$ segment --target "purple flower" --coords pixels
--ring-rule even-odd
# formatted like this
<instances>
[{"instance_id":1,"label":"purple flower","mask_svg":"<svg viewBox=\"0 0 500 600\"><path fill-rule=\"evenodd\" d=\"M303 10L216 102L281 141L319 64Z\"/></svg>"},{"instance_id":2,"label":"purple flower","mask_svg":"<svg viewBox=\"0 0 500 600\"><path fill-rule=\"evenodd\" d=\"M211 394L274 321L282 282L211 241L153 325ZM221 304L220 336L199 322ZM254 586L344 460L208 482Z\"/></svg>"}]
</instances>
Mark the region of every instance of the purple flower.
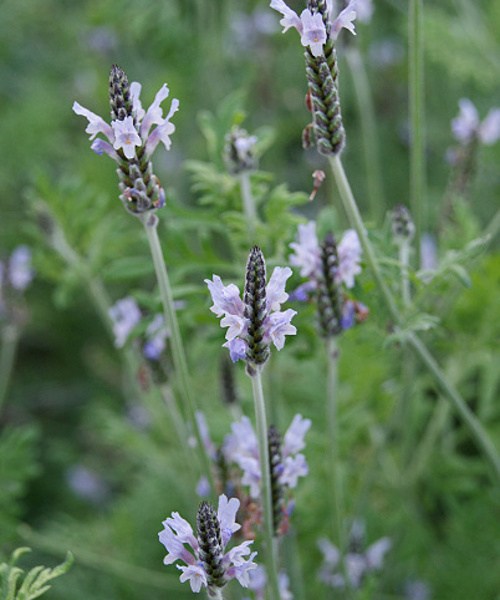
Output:
<instances>
[{"instance_id":1,"label":"purple flower","mask_svg":"<svg viewBox=\"0 0 500 600\"><path fill-rule=\"evenodd\" d=\"M233 284L225 286L219 276L213 275L212 280L205 280L212 298L213 305L210 309L217 317L221 317L221 327L227 327L226 338L227 342L223 346L228 348L233 362L246 358L248 349L248 340L250 320L245 316L245 304L241 298L239 288ZM268 346L272 343L279 351L283 348L286 335L295 335L296 331L295 326L291 325L291 320L297 312L291 309L280 311L281 304L288 299L288 295L285 291L285 283L292 273L290 268L276 267L265 289L266 304L263 310L265 314L263 321L263 343Z\"/></svg>"},{"instance_id":2,"label":"purple flower","mask_svg":"<svg viewBox=\"0 0 500 600\"><path fill-rule=\"evenodd\" d=\"M141 320L141 314L138 306L132 297L125 297L114 304L109 310L109 315L113 323L113 332L115 336L115 346L118 348L122 348L125 344L130 333Z\"/></svg>"},{"instance_id":3,"label":"purple flower","mask_svg":"<svg viewBox=\"0 0 500 600\"><path fill-rule=\"evenodd\" d=\"M260 565L250 573L250 583L249 588L255 593L255 600L265 600L265 594L267 582L267 574L265 568ZM280 596L280 600L293 600L293 596L289 588L289 579L287 575L283 570L278 573L278 583Z\"/></svg>"},{"instance_id":4,"label":"purple flower","mask_svg":"<svg viewBox=\"0 0 500 600\"><path fill-rule=\"evenodd\" d=\"M122 150L126 158L130 160L136 157L136 148L144 147L147 158L151 156L161 141L168 151L171 145L170 135L175 131L175 127L169 120L178 109L179 103L178 99L173 99L168 113L165 118L160 105L169 96L169 88L165 83L156 95L152 105L144 112L140 99L141 85L137 82L131 82L130 87L130 95L132 102L132 110L133 116L128 116L123 119L115 119L109 124L96 114L85 108L75 101L73 105L73 111L77 114L85 117L88 121L88 125L85 131L89 134L89 139L94 141L91 147L97 154L107 154L115 160L119 160L115 150ZM100 138L95 139L98 134L105 135L106 141ZM152 126L156 127L151 131Z\"/></svg>"},{"instance_id":5,"label":"purple flower","mask_svg":"<svg viewBox=\"0 0 500 600\"><path fill-rule=\"evenodd\" d=\"M306 224L298 226L298 241L290 243L290 248L295 252L289 258L291 266L300 267L300 275L313 281L320 276L321 268L321 251L316 231L316 224L313 220ZM362 250L357 233L351 229L345 231L341 241L338 245L338 253L339 265L335 275L336 283L343 284L348 288L353 288L355 276L361 273L360 263Z\"/></svg>"},{"instance_id":6,"label":"purple flower","mask_svg":"<svg viewBox=\"0 0 500 600\"><path fill-rule=\"evenodd\" d=\"M163 562L167 565L180 561L185 564L176 567L183 572L180 577L181 582L189 581L192 591L198 593L203 588L222 587L232 579L237 579L243 587L248 587L250 580L250 572L258 567L253 561L257 552L250 552L251 541L246 541L225 552L226 547L234 532L240 529L240 525L234 521L240 504L239 500L235 498L228 499L225 495L220 495L217 513L206 503L202 503L198 512L198 536L195 536L190 524L175 511L163 523L164 529L158 533L160 542L165 546L167 553ZM210 568L214 561L217 563L217 577ZM214 535L207 535L206 529Z\"/></svg>"},{"instance_id":7,"label":"purple flower","mask_svg":"<svg viewBox=\"0 0 500 600\"><path fill-rule=\"evenodd\" d=\"M143 354L148 360L158 361L166 345L166 340L170 333L165 324L165 321L163 315L157 314L147 328L145 333L146 337L146 341L143 347Z\"/></svg>"},{"instance_id":8,"label":"purple flower","mask_svg":"<svg viewBox=\"0 0 500 600\"><path fill-rule=\"evenodd\" d=\"M232 433L226 436L223 447L223 453L228 463L236 463L243 470L242 484L250 486L250 495L254 498L259 497L261 473L260 469L258 441L250 420L245 416L231 425ZM304 437L311 425L311 421L297 414L294 418L284 437L281 449L282 461L282 470L279 480L282 485L291 488L296 487L299 477L307 476L308 470L306 459L300 452L305 446Z\"/></svg>"},{"instance_id":9,"label":"purple flower","mask_svg":"<svg viewBox=\"0 0 500 600\"><path fill-rule=\"evenodd\" d=\"M320 12L313 12L308 9L303 10L299 18L296 12L289 8L283 0L271 0L270 7L284 15L280 22L283 27L283 34L293 26L301 35L301 44L305 47L309 47L313 56L317 57L323 55L323 47L326 42L328 37L327 30ZM331 36L335 41L341 29L345 28L355 35L355 31L353 22L356 17L355 0L351 0L346 8L332 21L332 1L327 1L329 19L331 20Z\"/></svg>"},{"instance_id":10,"label":"purple flower","mask_svg":"<svg viewBox=\"0 0 500 600\"><path fill-rule=\"evenodd\" d=\"M21 245L14 249L10 257L8 267L8 278L13 289L23 292L29 285L33 279L32 258L31 251L27 246Z\"/></svg>"},{"instance_id":11,"label":"purple flower","mask_svg":"<svg viewBox=\"0 0 500 600\"><path fill-rule=\"evenodd\" d=\"M355 520L352 527L350 535L350 543L351 547L343 556L337 547L325 538L318 540L318 545L323 555L323 564L319 573L320 580L332 587L342 589L346 587L346 576L349 582L348 586L354 589L359 589L365 576L371 572L380 571L383 567L385 555L393 545L389 537L380 538L363 551L364 539L364 523Z\"/></svg>"},{"instance_id":12,"label":"purple flower","mask_svg":"<svg viewBox=\"0 0 500 600\"><path fill-rule=\"evenodd\" d=\"M500 108L495 108L491 109L485 119L481 123L477 109L470 99L464 98L459 101L459 115L453 119L451 125L453 134L458 141L463 144L467 144L476 139L486 145L491 145L497 142L500 138Z\"/></svg>"}]
</instances>

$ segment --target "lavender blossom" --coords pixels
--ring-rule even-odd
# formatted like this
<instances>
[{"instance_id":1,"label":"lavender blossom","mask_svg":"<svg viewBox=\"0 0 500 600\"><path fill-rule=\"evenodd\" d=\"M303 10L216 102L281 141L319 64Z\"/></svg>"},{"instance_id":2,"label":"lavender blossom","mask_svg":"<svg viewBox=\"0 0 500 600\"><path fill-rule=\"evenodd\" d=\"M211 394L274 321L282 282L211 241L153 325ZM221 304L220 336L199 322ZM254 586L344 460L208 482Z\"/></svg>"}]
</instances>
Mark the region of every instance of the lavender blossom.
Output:
<instances>
[{"instance_id":1,"label":"lavender blossom","mask_svg":"<svg viewBox=\"0 0 500 600\"><path fill-rule=\"evenodd\" d=\"M15 248L10 257L8 265L8 269L6 274L12 288L20 292L24 292L31 282L33 278L32 259L31 251L26 245L22 245Z\"/></svg>"},{"instance_id":2,"label":"lavender blossom","mask_svg":"<svg viewBox=\"0 0 500 600\"><path fill-rule=\"evenodd\" d=\"M255 600L265 600L265 594L267 582L267 576L265 568L260 565L250 573L250 582L249 587L254 593ZM290 583L287 574L283 571L278 572L278 581L280 600L293 600L293 596L289 588ZM249 600L247 597L243 600Z\"/></svg>"},{"instance_id":3,"label":"lavender blossom","mask_svg":"<svg viewBox=\"0 0 500 600\"><path fill-rule=\"evenodd\" d=\"M309 278L313 283L320 274L321 266L321 250L316 231L316 224L313 220L305 224L298 225L298 241L290 243L290 248L295 252L289 256L290 264L300 268L300 276ZM350 229L345 231L341 241L338 245L339 265L335 278L337 284L343 284L348 288L353 288L356 275L361 273L360 261L362 251L358 236L354 230Z\"/></svg>"},{"instance_id":4,"label":"lavender blossom","mask_svg":"<svg viewBox=\"0 0 500 600\"><path fill-rule=\"evenodd\" d=\"M129 84L126 74L115 64L111 69L110 85L111 122L107 123L104 119L82 106L76 101L73 105L73 111L89 120L86 130L92 143L90 148L99 155L106 154L118 163L121 193L120 198L128 211L135 215L160 208L165 205L165 193L152 169L150 158L161 141L168 151L171 145L170 137L176 129L170 120L180 105L177 99L172 100L169 112L164 118L161 104L169 95L169 88L165 83L157 93L151 106L145 111L140 100L141 85L136 81Z\"/></svg>"},{"instance_id":5,"label":"lavender blossom","mask_svg":"<svg viewBox=\"0 0 500 600\"><path fill-rule=\"evenodd\" d=\"M246 171L250 171L256 169L258 164L257 158L255 152L255 147L258 140L256 136L249 135L247 131L238 127L233 127L229 134L225 137L224 158L229 172L233 174L238 174Z\"/></svg>"},{"instance_id":6,"label":"lavender blossom","mask_svg":"<svg viewBox=\"0 0 500 600\"><path fill-rule=\"evenodd\" d=\"M243 470L242 484L250 486L250 495L254 498L258 498L260 493L260 481L261 477L258 442L256 434L248 417L243 416L241 420L232 424L232 433L227 436L224 442L223 453L228 463L235 463ZM308 474L308 466L304 455L299 452L305 448L304 437L311 425L311 421L297 413L283 438L283 442L281 446L281 458L282 464L279 479L280 484L287 488L292 489L296 487L299 478Z\"/></svg>"},{"instance_id":7,"label":"lavender blossom","mask_svg":"<svg viewBox=\"0 0 500 600\"><path fill-rule=\"evenodd\" d=\"M298 31L301 37L301 44L305 47L309 47L313 56L316 57L322 56L324 52L324 46L328 38L328 31L322 16L321 12L313 12L308 8L304 9L299 17L293 10L289 8L283 0L271 0L270 7L284 15L280 22L283 27L283 34L292 27ZM339 33L342 28L348 29L355 36L354 21L356 19L355 0L350 0L348 5L336 18L332 20L332 1L327 2L332 38L336 39Z\"/></svg>"},{"instance_id":8,"label":"lavender blossom","mask_svg":"<svg viewBox=\"0 0 500 600\"><path fill-rule=\"evenodd\" d=\"M258 566L252 561L257 553L249 551L252 541L246 541L225 552L226 547L234 532L239 530L241 526L234 521L240 504L239 500L235 498L228 499L225 495L220 495L217 514L209 503L203 501L199 508L197 518L197 536L195 536L191 525L176 512L163 522L164 529L158 533L159 539L168 552L163 561L166 566L180 560L185 565L176 565L181 572L180 582L189 581L192 591L198 593L202 587L206 588L210 597L216 593L217 588L223 588L230 580L235 579L244 587L248 587L250 582L250 573Z\"/></svg>"},{"instance_id":9,"label":"lavender blossom","mask_svg":"<svg viewBox=\"0 0 500 600\"><path fill-rule=\"evenodd\" d=\"M157 314L149 325L146 330L146 341L143 347L143 353L146 358L153 361L158 361L166 346L166 340L170 333L165 323L163 315Z\"/></svg>"},{"instance_id":10,"label":"lavender blossom","mask_svg":"<svg viewBox=\"0 0 500 600\"><path fill-rule=\"evenodd\" d=\"M466 145L477 140L486 145L492 145L500 139L500 108L491 108L485 119L481 123L477 109L471 100L464 98L459 101L459 115L453 120L451 125L453 134L460 143Z\"/></svg>"},{"instance_id":11,"label":"lavender blossom","mask_svg":"<svg viewBox=\"0 0 500 600\"><path fill-rule=\"evenodd\" d=\"M240 292L237 286L233 284L225 286L219 276L213 275L211 280L205 279L214 304L210 309L217 317L222 317L221 326L228 327L226 342L223 346L228 348L232 361L246 360L248 365L262 365L267 359L271 342L279 351L283 348L286 335L295 335L297 329L290 323L296 311L289 309L280 312L281 304L289 298L285 290L285 283L292 273L291 269L278 267L274 269L269 282L265 286L265 264L261 251L256 247L251 251L247 267L244 301L240 298Z\"/></svg>"},{"instance_id":12,"label":"lavender blossom","mask_svg":"<svg viewBox=\"0 0 500 600\"><path fill-rule=\"evenodd\" d=\"M115 347L122 348L125 344L129 335L134 328L141 320L141 313L137 304L132 297L125 297L114 304L109 310L109 315L113 323L113 331L115 338Z\"/></svg>"},{"instance_id":13,"label":"lavender blossom","mask_svg":"<svg viewBox=\"0 0 500 600\"><path fill-rule=\"evenodd\" d=\"M289 244L294 253L289 256L290 264L300 268L300 275L309 278L307 282L299 286L291 295L294 300L303 301L308 299L310 294L314 294L317 302L320 330L325 336L337 335L342 331L365 319L368 311L362 304L346 297L342 287L352 288L355 282L355 278L360 272L361 245L355 230L347 230L338 246L332 236L328 236L321 246L318 241L315 222L311 221L304 225L298 225L298 241Z\"/></svg>"},{"instance_id":14,"label":"lavender blossom","mask_svg":"<svg viewBox=\"0 0 500 600\"><path fill-rule=\"evenodd\" d=\"M364 524L359 521L355 521L350 532L349 549L343 556L339 549L327 539L323 538L318 541L318 545L323 555L323 564L319 573L319 578L328 585L334 588L343 589L347 587L358 589L362 586L364 578L372 572L380 571L383 567L385 555L393 547L390 538L383 537L364 549Z\"/></svg>"}]
</instances>

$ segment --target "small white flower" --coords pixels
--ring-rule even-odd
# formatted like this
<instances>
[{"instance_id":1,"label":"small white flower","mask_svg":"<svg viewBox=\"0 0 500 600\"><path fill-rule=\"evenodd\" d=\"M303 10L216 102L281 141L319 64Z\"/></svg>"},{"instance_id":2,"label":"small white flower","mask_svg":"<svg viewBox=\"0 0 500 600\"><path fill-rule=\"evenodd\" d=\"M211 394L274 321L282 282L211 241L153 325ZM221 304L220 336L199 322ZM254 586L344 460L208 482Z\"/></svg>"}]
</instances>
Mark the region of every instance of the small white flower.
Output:
<instances>
[{"instance_id":1,"label":"small white flower","mask_svg":"<svg viewBox=\"0 0 500 600\"><path fill-rule=\"evenodd\" d=\"M477 109L470 99L464 98L459 101L459 115L453 119L451 125L453 134L458 141L463 144L467 144L476 138L486 145L492 145L500 139L500 108L495 108L491 109L485 119L481 123Z\"/></svg>"},{"instance_id":2,"label":"small white flower","mask_svg":"<svg viewBox=\"0 0 500 600\"><path fill-rule=\"evenodd\" d=\"M139 147L142 145L142 141L134 125L134 121L132 116L128 116L123 120L115 120L111 123L115 137L115 140L113 146L115 150L122 149L126 158L131 159L136 157L135 146Z\"/></svg>"},{"instance_id":3,"label":"small white flower","mask_svg":"<svg viewBox=\"0 0 500 600\"><path fill-rule=\"evenodd\" d=\"M140 310L135 301L132 297L125 297L114 304L109 310L109 315L113 322L113 332L115 336L115 345L118 349L124 346L129 335L136 325L140 322L141 316Z\"/></svg>"}]
</instances>

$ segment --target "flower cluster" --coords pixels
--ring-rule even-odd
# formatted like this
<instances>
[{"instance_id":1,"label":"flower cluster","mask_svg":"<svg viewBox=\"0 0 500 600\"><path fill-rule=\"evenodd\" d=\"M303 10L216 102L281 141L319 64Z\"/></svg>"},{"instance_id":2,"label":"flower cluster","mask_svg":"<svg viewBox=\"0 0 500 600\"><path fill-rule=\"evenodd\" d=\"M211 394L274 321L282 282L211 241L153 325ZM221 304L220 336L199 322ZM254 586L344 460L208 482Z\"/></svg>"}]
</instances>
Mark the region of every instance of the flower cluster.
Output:
<instances>
[{"instance_id":1,"label":"flower cluster","mask_svg":"<svg viewBox=\"0 0 500 600\"><path fill-rule=\"evenodd\" d=\"M318 541L318 545L323 555L323 564L319 573L320 579L329 586L342 589L348 587L352 589L359 589L364 579L368 574L382 569L386 553L392 548L392 541L387 537L383 537L364 549L364 523L355 520L350 533L349 548L343 557L338 548L327 539L323 538Z\"/></svg>"},{"instance_id":2,"label":"flower cluster","mask_svg":"<svg viewBox=\"0 0 500 600\"><path fill-rule=\"evenodd\" d=\"M240 421L233 423L231 427L232 433L226 437L222 450L228 464L235 463L243 470L242 484L250 486L250 495L254 498L258 498L260 493L260 483L261 477L258 440L252 425L248 417L243 416ZM311 421L297 414L285 434L281 446L280 485L291 489L296 487L299 478L308 474L308 467L305 457L301 452L305 447L304 437L311 425Z\"/></svg>"},{"instance_id":3,"label":"flower cluster","mask_svg":"<svg viewBox=\"0 0 500 600\"><path fill-rule=\"evenodd\" d=\"M258 566L253 562L256 552L250 552L251 541L246 541L225 552L226 547L234 532L238 531L241 526L234 521L241 502L235 498L228 499L225 495L220 495L217 513L209 503L201 502L197 517L197 537L193 531L192 526L175 511L163 523L164 529L158 533L159 539L168 552L163 561L166 566L180 560L183 564L176 567L183 572L180 577L181 582L189 581L192 591L199 593L202 587L207 588L209 595L217 588L221 588L232 579L236 579L244 587L248 587L250 574Z\"/></svg>"},{"instance_id":4,"label":"flower cluster","mask_svg":"<svg viewBox=\"0 0 500 600\"><path fill-rule=\"evenodd\" d=\"M291 265L299 268L302 277L306 277L308 281L295 290L292 296L294 300L304 301L308 299L310 294L315 294L317 300L321 329L327 336L337 334L341 331L352 327L355 323L363 320L367 315L367 309L361 304L348 298L344 292L343 287L350 289L354 286L355 278L360 272L361 246L355 230L347 230L340 243L336 244L332 236L328 236L321 246L318 241L315 222L311 221L304 225L299 225L298 232L298 241L291 243L290 247L294 252L289 257Z\"/></svg>"},{"instance_id":5,"label":"flower cluster","mask_svg":"<svg viewBox=\"0 0 500 600\"><path fill-rule=\"evenodd\" d=\"M109 310L109 316L112 321L113 333L115 337L115 347L119 348L123 348L129 336L136 326L141 322L142 318L141 312L136 302L132 297L128 296L116 302ZM163 315L157 314L147 327L144 335L145 339L143 347L143 355L149 360L158 361L166 345L166 339L169 335Z\"/></svg>"},{"instance_id":6,"label":"flower cluster","mask_svg":"<svg viewBox=\"0 0 500 600\"><path fill-rule=\"evenodd\" d=\"M157 177L153 173L150 158L160 142L169 150L171 145L170 135L175 131L175 126L169 121L179 106L179 100L173 99L168 113L164 118L161 104L169 95L169 88L165 83L157 93L151 106L145 112L140 101L141 84L133 82L129 85L126 74L114 64L111 71L110 83L111 123L107 123L104 119L82 106L76 101L73 105L73 111L89 120L86 130L92 142L91 149L99 155L105 153L119 164L118 172L120 179L121 199L127 209L134 214L140 214L146 211L161 208L165 202L165 195ZM101 133L105 139L96 137Z\"/></svg>"},{"instance_id":7,"label":"flower cluster","mask_svg":"<svg viewBox=\"0 0 500 600\"><path fill-rule=\"evenodd\" d=\"M250 171L257 168L258 162L255 152L255 148L257 141L257 137L253 135L249 135L247 131L241 128L235 126L226 136L225 140L224 155L224 160L229 172L233 174L237 174L246 171Z\"/></svg>"},{"instance_id":8,"label":"flower cluster","mask_svg":"<svg viewBox=\"0 0 500 600\"><path fill-rule=\"evenodd\" d=\"M485 119L481 123L477 109L471 100L464 98L459 101L459 115L453 120L451 125L454 136L460 143L465 145L477 140L486 145L491 145L497 142L500 138L500 108L491 108Z\"/></svg>"},{"instance_id":9,"label":"flower cluster","mask_svg":"<svg viewBox=\"0 0 500 600\"><path fill-rule=\"evenodd\" d=\"M289 298L285 290L285 283L292 273L291 269L278 267L274 269L269 282L265 285L265 266L261 250L255 247L250 254L247 270L244 301L242 300L238 287L233 284L225 286L219 276L213 275L212 280L205 279L214 305L209 309L218 317L222 317L221 326L228 327L226 342L223 346L228 348L233 362L246 359L249 363L262 364L267 358L271 342L279 351L284 347L285 335L294 335L297 331L290 321L297 312L291 309L280 311L281 305Z\"/></svg>"},{"instance_id":10,"label":"flower cluster","mask_svg":"<svg viewBox=\"0 0 500 600\"><path fill-rule=\"evenodd\" d=\"M356 18L356 0L350 0L348 4L334 20L333 17L333 0L327 0L327 5L329 28L325 24L322 14L319 12L314 12L309 8L304 9L299 16L296 12L289 8L283 0L271 0L270 7L284 15L280 22L283 27L283 34L292 27L298 31L301 37L301 44L305 47L309 47L314 58L324 54L324 46L328 38L328 29L331 30L331 35L335 40L342 28L348 29L351 33L355 35L354 21Z\"/></svg>"}]
</instances>

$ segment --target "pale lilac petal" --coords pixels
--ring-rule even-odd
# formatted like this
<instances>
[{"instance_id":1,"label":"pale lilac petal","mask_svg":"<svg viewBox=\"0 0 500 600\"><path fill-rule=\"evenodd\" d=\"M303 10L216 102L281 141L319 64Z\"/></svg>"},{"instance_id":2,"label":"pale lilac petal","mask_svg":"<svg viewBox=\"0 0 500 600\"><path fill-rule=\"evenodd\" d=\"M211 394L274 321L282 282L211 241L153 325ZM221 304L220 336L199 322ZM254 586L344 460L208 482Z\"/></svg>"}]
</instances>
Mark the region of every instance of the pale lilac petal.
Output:
<instances>
[{"instance_id":1,"label":"pale lilac petal","mask_svg":"<svg viewBox=\"0 0 500 600\"><path fill-rule=\"evenodd\" d=\"M472 101L466 98L464 98L459 101L459 115L454 119L452 121L451 125L453 134L458 141L462 143L469 143L477 134L480 122L478 112Z\"/></svg>"},{"instance_id":2,"label":"pale lilac petal","mask_svg":"<svg viewBox=\"0 0 500 600\"><path fill-rule=\"evenodd\" d=\"M134 125L133 117L128 116L123 120L116 120L112 121L112 125L115 136L115 140L113 146L115 150L122 149L126 157L130 160L136 156L135 147L139 147L142 145L142 141Z\"/></svg>"},{"instance_id":3,"label":"pale lilac petal","mask_svg":"<svg viewBox=\"0 0 500 600\"><path fill-rule=\"evenodd\" d=\"M257 568L257 564L252 561L258 553L256 552L251 553L247 560L242 557L247 556L250 552L249 545L253 543L252 541L246 541L232 549L227 556L233 564L227 570L226 575L232 578L236 578L242 587L249 587L250 583L250 577L253 570Z\"/></svg>"},{"instance_id":4,"label":"pale lilac petal","mask_svg":"<svg viewBox=\"0 0 500 600\"><path fill-rule=\"evenodd\" d=\"M294 290L290 293L289 300L291 301L306 302L310 300L317 287L316 281L312 280L304 283L300 285Z\"/></svg>"},{"instance_id":5,"label":"pale lilac petal","mask_svg":"<svg viewBox=\"0 0 500 600\"><path fill-rule=\"evenodd\" d=\"M198 543L191 526L188 521L181 517L178 512L172 512L171 516L164 521L163 524L174 530L180 542L189 544L196 552L198 548Z\"/></svg>"},{"instance_id":6,"label":"pale lilac petal","mask_svg":"<svg viewBox=\"0 0 500 600\"><path fill-rule=\"evenodd\" d=\"M152 125L155 124L159 125L164 122L163 115L163 111L160 104L169 96L169 87L164 83L157 93L153 102L145 114L144 119L142 122L140 130L141 137L144 139L146 138Z\"/></svg>"},{"instance_id":7,"label":"pale lilac petal","mask_svg":"<svg viewBox=\"0 0 500 600\"><path fill-rule=\"evenodd\" d=\"M180 581L183 583L189 581L191 589L194 593L199 593L202 587L207 587L208 583L207 575L201 565L195 564L196 565L183 566L177 565L177 568L183 572L180 577Z\"/></svg>"},{"instance_id":8,"label":"pale lilac petal","mask_svg":"<svg viewBox=\"0 0 500 600\"><path fill-rule=\"evenodd\" d=\"M218 512L217 516L220 523L222 547L224 549L233 533L241 528L241 525L235 522L236 514L240 505L240 501L236 498L229 499L223 494L219 496Z\"/></svg>"},{"instance_id":9,"label":"pale lilac petal","mask_svg":"<svg viewBox=\"0 0 500 600\"><path fill-rule=\"evenodd\" d=\"M208 287L214 303L210 309L218 317L228 314L244 317L244 304L240 297L240 292L237 286L233 284L229 284L228 286L224 286L220 277L216 275L213 275L213 281L206 279L204 280Z\"/></svg>"},{"instance_id":10,"label":"pale lilac petal","mask_svg":"<svg viewBox=\"0 0 500 600\"><path fill-rule=\"evenodd\" d=\"M99 138L98 138L93 141L91 145L91 149L98 155L106 154L112 158L113 160L118 161L119 159L118 155L111 144L108 142Z\"/></svg>"},{"instance_id":11,"label":"pale lilac petal","mask_svg":"<svg viewBox=\"0 0 500 600\"><path fill-rule=\"evenodd\" d=\"M302 30L302 22L297 13L288 7L283 0L271 0L270 7L275 10L279 12L283 15L283 19L280 20L280 24L283 28L283 34L291 27L295 27L301 34Z\"/></svg>"},{"instance_id":12,"label":"pale lilac petal","mask_svg":"<svg viewBox=\"0 0 500 600\"><path fill-rule=\"evenodd\" d=\"M172 564L177 560L181 560L187 564L194 564L195 560L194 556L186 549L183 543L168 524L168 520L163 522L164 529L158 533L159 540L166 549L168 553L162 562L166 565Z\"/></svg>"},{"instance_id":13,"label":"pale lilac petal","mask_svg":"<svg viewBox=\"0 0 500 600\"><path fill-rule=\"evenodd\" d=\"M324 561L332 568L335 568L339 563L341 555L339 549L326 538L320 538L317 543L319 548L323 554Z\"/></svg>"},{"instance_id":14,"label":"pale lilac petal","mask_svg":"<svg viewBox=\"0 0 500 600\"><path fill-rule=\"evenodd\" d=\"M159 142L163 143L167 151L171 148L171 143L170 137L175 131L175 124L170 123L170 119L179 107L179 103L178 99L173 99L170 110L166 118L161 121L148 137L146 145L146 155L151 156L155 150Z\"/></svg>"},{"instance_id":15,"label":"pale lilac petal","mask_svg":"<svg viewBox=\"0 0 500 600\"><path fill-rule=\"evenodd\" d=\"M325 25L321 14L317 13L313 14L309 9L305 9L301 12L300 18L302 25L301 40L301 44L305 47L309 46L314 57L316 57L323 54L323 45L326 43L327 37Z\"/></svg>"},{"instance_id":16,"label":"pale lilac petal","mask_svg":"<svg viewBox=\"0 0 500 600\"><path fill-rule=\"evenodd\" d=\"M320 249L316 232L316 225L313 220L306 224L302 224L298 226L298 241L290 244L290 248L295 252L289 258L291 266L300 267L300 275L303 277L313 277L318 271L320 267Z\"/></svg>"},{"instance_id":17,"label":"pale lilac petal","mask_svg":"<svg viewBox=\"0 0 500 600\"><path fill-rule=\"evenodd\" d=\"M353 553L349 553L345 555L344 562L346 573L352 587L356 589L360 586L363 576L368 570L368 566L366 558L363 554Z\"/></svg>"},{"instance_id":18,"label":"pale lilac petal","mask_svg":"<svg viewBox=\"0 0 500 600\"><path fill-rule=\"evenodd\" d=\"M288 298L288 295L285 291L285 283L292 274L292 270L288 267L275 267L271 277L266 287L266 303L268 311L279 311L281 304L285 302Z\"/></svg>"},{"instance_id":19,"label":"pale lilac petal","mask_svg":"<svg viewBox=\"0 0 500 600\"><path fill-rule=\"evenodd\" d=\"M368 547L366 551L366 558L369 568L375 570L380 570L383 566L384 559L387 552L391 549L392 545L392 541L387 537L383 537Z\"/></svg>"},{"instance_id":20,"label":"pale lilac petal","mask_svg":"<svg viewBox=\"0 0 500 600\"><path fill-rule=\"evenodd\" d=\"M333 39L336 39L338 35L342 28L349 30L353 35L356 35L354 21L357 15L356 10L356 0L350 0L348 5L342 10L338 16L332 23L331 32Z\"/></svg>"},{"instance_id":21,"label":"pale lilac petal","mask_svg":"<svg viewBox=\"0 0 500 600\"><path fill-rule=\"evenodd\" d=\"M163 315L157 314L146 330L145 334L147 338L143 348L143 354L147 359L156 361L159 360L166 346L166 339L169 335L169 330L167 329Z\"/></svg>"},{"instance_id":22,"label":"pale lilac petal","mask_svg":"<svg viewBox=\"0 0 500 600\"><path fill-rule=\"evenodd\" d=\"M245 360L248 347L245 341L239 338L235 338L223 344L223 347L227 347L230 353L230 357L233 363L237 362L239 360Z\"/></svg>"},{"instance_id":23,"label":"pale lilac petal","mask_svg":"<svg viewBox=\"0 0 500 600\"><path fill-rule=\"evenodd\" d=\"M73 104L72 110L78 115L84 116L89 122L87 127L85 130L89 135L92 141L98 133L104 134L112 144L114 141L114 133L112 127L102 119L102 118L91 111L83 107L76 101Z\"/></svg>"},{"instance_id":24,"label":"pale lilac petal","mask_svg":"<svg viewBox=\"0 0 500 600\"><path fill-rule=\"evenodd\" d=\"M295 488L299 478L307 475L309 471L306 459L303 454L298 454L294 457L290 456L286 457L283 461L283 472L280 477L280 483L291 488Z\"/></svg>"},{"instance_id":25,"label":"pale lilac petal","mask_svg":"<svg viewBox=\"0 0 500 600\"><path fill-rule=\"evenodd\" d=\"M138 306L132 297L126 297L116 302L109 310L109 315L113 323L113 331L115 338L115 346L119 348L123 347L129 335L134 328L141 320L141 314Z\"/></svg>"},{"instance_id":26,"label":"pale lilac petal","mask_svg":"<svg viewBox=\"0 0 500 600\"><path fill-rule=\"evenodd\" d=\"M284 436L282 448L282 453L284 457L294 454L305 448L305 443L304 438L312 423L310 419L303 418L300 414L296 414L293 420Z\"/></svg>"},{"instance_id":27,"label":"pale lilac petal","mask_svg":"<svg viewBox=\"0 0 500 600\"><path fill-rule=\"evenodd\" d=\"M283 312L275 312L270 314L264 321L265 335L264 337L274 344L277 349L280 350L284 347L286 335L295 335L297 330L295 326L291 325L290 321L297 312L291 309L288 309Z\"/></svg>"},{"instance_id":28,"label":"pale lilac petal","mask_svg":"<svg viewBox=\"0 0 500 600\"><path fill-rule=\"evenodd\" d=\"M361 271L360 263L362 250L360 242L356 232L352 229L346 231L338 247L339 267L336 276L339 283L343 282L348 289L354 287L354 279Z\"/></svg>"},{"instance_id":29,"label":"pale lilac petal","mask_svg":"<svg viewBox=\"0 0 500 600\"><path fill-rule=\"evenodd\" d=\"M258 458L258 441L252 425L248 417L244 416L238 421L232 423L231 428L232 433L227 436L224 443L224 452L227 460L231 462L236 460L235 456L242 454Z\"/></svg>"},{"instance_id":30,"label":"pale lilac petal","mask_svg":"<svg viewBox=\"0 0 500 600\"><path fill-rule=\"evenodd\" d=\"M206 498L210 496L211 490L211 486L209 481L206 476L201 476L198 481L196 488L196 494L201 498Z\"/></svg>"},{"instance_id":31,"label":"pale lilac petal","mask_svg":"<svg viewBox=\"0 0 500 600\"><path fill-rule=\"evenodd\" d=\"M359 21L365 24L369 23L372 17L374 11L373 0L356 0L356 5L355 7L357 18Z\"/></svg>"},{"instance_id":32,"label":"pale lilac petal","mask_svg":"<svg viewBox=\"0 0 500 600\"><path fill-rule=\"evenodd\" d=\"M289 588L290 584L289 577L285 572L282 571L278 573L278 581L280 596L280 600L293 600L293 596Z\"/></svg>"},{"instance_id":33,"label":"pale lilac petal","mask_svg":"<svg viewBox=\"0 0 500 600\"><path fill-rule=\"evenodd\" d=\"M486 145L492 145L500 139L500 108L494 108L496 109L491 109L479 128L479 136L482 143Z\"/></svg>"},{"instance_id":34,"label":"pale lilac petal","mask_svg":"<svg viewBox=\"0 0 500 600\"><path fill-rule=\"evenodd\" d=\"M247 331L248 323L248 319L244 318L237 315L227 314L220 322L221 327L228 327L225 338L230 341L237 337L242 335Z\"/></svg>"},{"instance_id":35,"label":"pale lilac petal","mask_svg":"<svg viewBox=\"0 0 500 600\"><path fill-rule=\"evenodd\" d=\"M252 498L258 498L260 493L260 487L261 473L259 459L247 456L239 456L235 461L243 471L241 483L246 486L250 487L249 493Z\"/></svg>"},{"instance_id":36,"label":"pale lilac petal","mask_svg":"<svg viewBox=\"0 0 500 600\"><path fill-rule=\"evenodd\" d=\"M140 99L140 95L142 87L139 82L132 82L130 85L130 97L132 101L132 109L135 116L138 122L140 123L144 117L145 112L142 106Z\"/></svg>"},{"instance_id":37,"label":"pale lilac petal","mask_svg":"<svg viewBox=\"0 0 500 600\"><path fill-rule=\"evenodd\" d=\"M8 267L8 278L13 289L20 291L24 291L32 281L34 272L32 268L32 254L28 246L22 245L15 248L10 257Z\"/></svg>"}]
</instances>

